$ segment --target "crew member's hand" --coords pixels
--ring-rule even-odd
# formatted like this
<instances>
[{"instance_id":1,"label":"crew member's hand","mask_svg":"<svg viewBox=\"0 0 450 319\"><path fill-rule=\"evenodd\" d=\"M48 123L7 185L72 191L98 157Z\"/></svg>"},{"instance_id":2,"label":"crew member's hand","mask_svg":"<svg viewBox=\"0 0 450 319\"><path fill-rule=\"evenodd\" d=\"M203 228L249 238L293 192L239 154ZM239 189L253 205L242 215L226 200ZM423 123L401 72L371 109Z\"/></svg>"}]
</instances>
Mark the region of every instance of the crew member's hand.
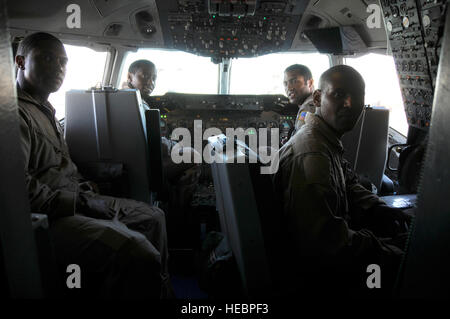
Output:
<instances>
[{"instance_id":1,"label":"crew member's hand","mask_svg":"<svg viewBox=\"0 0 450 319\"><path fill-rule=\"evenodd\" d=\"M285 136L281 138L280 142L280 146L283 146L289 139L289 137L287 136Z\"/></svg>"},{"instance_id":2,"label":"crew member's hand","mask_svg":"<svg viewBox=\"0 0 450 319\"><path fill-rule=\"evenodd\" d=\"M97 184L91 181L86 181L79 184L80 188L81 191L85 192L89 192L100 193L99 188Z\"/></svg>"},{"instance_id":3,"label":"crew member's hand","mask_svg":"<svg viewBox=\"0 0 450 319\"><path fill-rule=\"evenodd\" d=\"M377 205L369 210L370 217L371 223L371 227L378 236L394 238L400 234L407 233L412 220L412 216L403 212L401 209L395 208L390 207L386 205Z\"/></svg>"},{"instance_id":4,"label":"crew member's hand","mask_svg":"<svg viewBox=\"0 0 450 319\"><path fill-rule=\"evenodd\" d=\"M116 213L108 201L92 192L80 192L80 193L77 199L77 210L85 215L89 217L101 219L113 219Z\"/></svg>"}]
</instances>

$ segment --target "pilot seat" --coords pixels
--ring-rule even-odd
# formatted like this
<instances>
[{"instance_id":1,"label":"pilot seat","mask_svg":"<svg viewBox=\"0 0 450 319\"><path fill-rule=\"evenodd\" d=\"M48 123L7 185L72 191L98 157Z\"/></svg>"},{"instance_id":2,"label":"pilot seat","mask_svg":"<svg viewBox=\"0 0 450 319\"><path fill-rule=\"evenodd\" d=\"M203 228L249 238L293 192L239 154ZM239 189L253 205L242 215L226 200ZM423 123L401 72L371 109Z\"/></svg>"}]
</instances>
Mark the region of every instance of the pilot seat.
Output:
<instances>
[{"instance_id":1,"label":"pilot seat","mask_svg":"<svg viewBox=\"0 0 450 319\"><path fill-rule=\"evenodd\" d=\"M155 204L157 193L162 190L163 174L159 109L146 110L141 101L139 92L135 90L119 90L107 89L105 90L72 90L66 93L65 138L69 147L71 157L78 167L80 172L84 177L97 183L102 194L129 198L151 204Z\"/></svg>"}]
</instances>

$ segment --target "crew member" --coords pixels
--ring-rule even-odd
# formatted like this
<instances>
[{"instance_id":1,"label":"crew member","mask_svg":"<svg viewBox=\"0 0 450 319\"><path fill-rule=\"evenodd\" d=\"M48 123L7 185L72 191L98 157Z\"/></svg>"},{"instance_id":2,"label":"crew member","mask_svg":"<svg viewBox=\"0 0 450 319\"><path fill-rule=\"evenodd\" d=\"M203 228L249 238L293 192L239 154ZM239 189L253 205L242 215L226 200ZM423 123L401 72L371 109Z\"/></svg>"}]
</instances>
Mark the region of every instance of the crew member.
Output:
<instances>
[{"instance_id":1,"label":"crew member","mask_svg":"<svg viewBox=\"0 0 450 319\"><path fill-rule=\"evenodd\" d=\"M55 110L48 101L49 94L58 90L62 84L65 76L68 59L63 44L55 37L46 33L35 33L28 36L20 43L15 60L18 69L17 78L17 88L20 123L21 146L24 157L24 168L31 209L35 213L47 214L50 222L49 226L58 264L64 272L69 264L79 264L82 274L81 291L90 296L105 298L152 298L167 297L171 295L171 291L167 266L168 260L166 228L164 212L158 208L132 200L99 195L92 183L83 180L70 157L61 126L55 118Z\"/></svg>"},{"instance_id":2,"label":"crew member","mask_svg":"<svg viewBox=\"0 0 450 319\"><path fill-rule=\"evenodd\" d=\"M291 104L298 105L299 108L297 116L295 121L294 128L290 136L294 135L300 128L305 123L305 119L308 113L314 113L315 111L312 94L314 90L314 81L310 69L304 65L295 64L286 68L284 72L284 80L283 82L286 94Z\"/></svg>"},{"instance_id":3,"label":"crew member","mask_svg":"<svg viewBox=\"0 0 450 319\"><path fill-rule=\"evenodd\" d=\"M341 141L342 135L354 127L364 106L365 83L361 75L351 67L340 65L330 69L321 76L318 90L314 92L313 97L316 113L306 117L306 124L279 150L279 168L274 177L275 192L283 207L282 219L287 231L292 269L302 282L303 288L322 294L332 291L341 291L351 287L356 288L357 293L369 291L366 285L368 265L375 264L381 266L381 288L390 289L393 285L403 251L407 228L411 217L400 210L388 207L383 201L360 185L356 176L342 156L344 151Z\"/></svg>"},{"instance_id":4,"label":"crew member","mask_svg":"<svg viewBox=\"0 0 450 319\"><path fill-rule=\"evenodd\" d=\"M163 167L165 179L164 187L165 192L168 196L168 209L170 217L169 219L170 225L179 225L173 228L185 228L186 221L183 212L189 209L189 205L200 177L200 166L194 164L194 156L200 157L199 153L191 147L183 147L180 151L180 155L189 153L190 163L176 163L172 160L171 155L173 148L177 143L164 137L161 138L163 161ZM144 107L148 108L152 107L148 103L150 95L155 88L157 76L157 70L154 63L148 60L136 60L129 67L127 77L127 88L138 89L144 104ZM172 227L170 227L169 232L171 231Z\"/></svg>"}]
</instances>

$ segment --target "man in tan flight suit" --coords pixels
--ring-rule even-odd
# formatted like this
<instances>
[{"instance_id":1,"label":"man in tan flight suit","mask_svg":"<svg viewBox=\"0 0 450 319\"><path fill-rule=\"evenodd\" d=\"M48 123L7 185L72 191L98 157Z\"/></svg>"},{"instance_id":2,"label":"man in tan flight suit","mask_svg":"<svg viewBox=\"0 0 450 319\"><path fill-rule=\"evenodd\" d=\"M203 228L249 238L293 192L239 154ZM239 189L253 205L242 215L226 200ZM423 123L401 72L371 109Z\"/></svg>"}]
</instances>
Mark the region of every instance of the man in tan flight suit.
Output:
<instances>
[{"instance_id":1,"label":"man in tan flight suit","mask_svg":"<svg viewBox=\"0 0 450 319\"><path fill-rule=\"evenodd\" d=\"M18 68L17 79L17 89L20 120L21 146L23 151L26 182L32 212L48 215L57 261L63 272L69 264L76 264L80 266L82 277L81 291L91 296L105 298L156 298L170 296L171 292L167 266L168 258L164 211L133 200L103 196L97 194L92 184L82 179L70 157L61 126L55 119L55 110L48 101L49 94L58 90L63 82L66 70L67 57L63 44L55 37L46 33L36 33L26 37L20 44L15 59Z\"/></svg>"},{"instance_id":2,"label":"man in tan flight suit","mask_svg":"<svg viewBox=\"0 0 450 319\"><path fill-rule=\"evenodd\" d=\"M315 106L313 101L314 81L310 69L303 65L295 64L286 68L284 72L284 79L283 83L285 91L290 103L293 104L298 105L299 108L291 136L293 136L305 123L305 119L308 113L315 113Z\"/></svg>"},{"instance_id":3,"label":"man in tan flight suit","mask_svg":"<svg viewBox=\"0 0 450 319\"><path fill-rule=\"evenodd\" d=\"M298 280L296 286L306 292L322 296L327 293L336 297L347 297L349 292L361 296L374 290L369 289L366 282L369 275L367 267L374 264L381 267L381 288L385 288L382 293L390 294L404 249L405 236L411 217L400 210L390 208L376 196L362 187L342 156L344 151L341 141L341 136L353 128L364 106L365 83L360 74L351 67L340 65L330 69L321 76L319 87L313 94L314 103L317 108L316 113L306 117L306 124L279 150L279 168L274 177L275 192L283 207L282 218L289 244L287 264L291 266L291 271Z\"/></svg>"},{"instance_id":4,"label":"man in tan flight suit","mask_svg":"<svg viewBox=\"0 0 450 319\"><path fill-rule=\"evenodd\" d=\"M184 147L180 152L189 152L190 154L191 163L183 163L177 164L172 161L171 156L171 152L173 147L177 142L170 140L165 137L161 137L163 161L166 177L175 183L174 179L182 177L183 180L192 180L192 184L197 184L198 181L199 167L194 164L194 153L196 153L200 156L197 151L190 147ZM151 107L148 103L148 98L155 88L157 76L157 72L155 64L148 60L136 60L129 66L127 78L127 87L133 89L138 89L140 93L145 107L149 108Z\"/></svg>"},{"instance_id":5,"label":"man in tan flight suit","mask_svg":"<svg viewBox=\"0 0 450 319\"><path fill-rule=\"evenodd\" d=\"M189 153L190 163L174 163L171 157L171 153L176 142L164 137L161 138L164 175L165 176L164 191L168 198L168 205L167 210L168 214L169 232L174 231L179 235L178 229L185 229L186 220L184 218L188 209L201 174L200 166L194 163L194 156L200 157L199 153L191 147L183 147L180 151L180 155ZM141 95L144 107L149 108L148 99L156 86L157 72L155 64L148 60L136 60L129 67L127 77L127 87L133 89L138 89ZM171 227L171 225L178 225L178 227Z\"/></svg>"}]
</instances>

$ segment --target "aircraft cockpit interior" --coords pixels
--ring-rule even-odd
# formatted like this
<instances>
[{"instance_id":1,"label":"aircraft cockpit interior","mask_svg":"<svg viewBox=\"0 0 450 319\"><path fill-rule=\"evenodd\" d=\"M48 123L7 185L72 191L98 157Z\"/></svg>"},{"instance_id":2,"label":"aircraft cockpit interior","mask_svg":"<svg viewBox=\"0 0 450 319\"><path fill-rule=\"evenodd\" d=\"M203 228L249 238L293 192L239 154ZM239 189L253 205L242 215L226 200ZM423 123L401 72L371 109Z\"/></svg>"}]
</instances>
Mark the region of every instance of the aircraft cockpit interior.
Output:
<instances>
[{"instance_id":1,"label":"aircraft cockpit interior","mask_svg":"<svg viewBox=\"0 0 450 319\"><path fill-rule=\"evenodd\" d=\"M182 300L268 300L303 296L317 298L326 289L354 297L373 298L449 298L448 245L450 241L449 100L450 26L448 0L43 0L0 0L0 67L1 73L0 142L0 279L2 299L146 297L142 285L153 280L148 296ZM77 237L87 226L59 222L78 215L112 225L110 229L145 242L147 246L125 250L128 241L104 231L90 234L94 249ZM142 266L125 268L144 254L156 251L162 278L143 270L142 283L137 284ZM395 214L395 235L365 229L365 222ZM95 261L103 246L118 252L100 269ZM359 112L333 110L332 104L342 98L342 110L358 104ZM135 212L164 216L149 223ZM320 286L304 274L321 274ZM72 204L60 213L69 193L74 197ZM336 278L342 267L351 280ZM363 253L365 242L379 245ZM264 308L251 308L255 314L264 314ZM81 271L81 289L74 274ZM59 80L49 80L52 71ZM357 102L362 83L362 101ZM365 269L355 266L361 259Z\"/></svg>"}]
</instances>

